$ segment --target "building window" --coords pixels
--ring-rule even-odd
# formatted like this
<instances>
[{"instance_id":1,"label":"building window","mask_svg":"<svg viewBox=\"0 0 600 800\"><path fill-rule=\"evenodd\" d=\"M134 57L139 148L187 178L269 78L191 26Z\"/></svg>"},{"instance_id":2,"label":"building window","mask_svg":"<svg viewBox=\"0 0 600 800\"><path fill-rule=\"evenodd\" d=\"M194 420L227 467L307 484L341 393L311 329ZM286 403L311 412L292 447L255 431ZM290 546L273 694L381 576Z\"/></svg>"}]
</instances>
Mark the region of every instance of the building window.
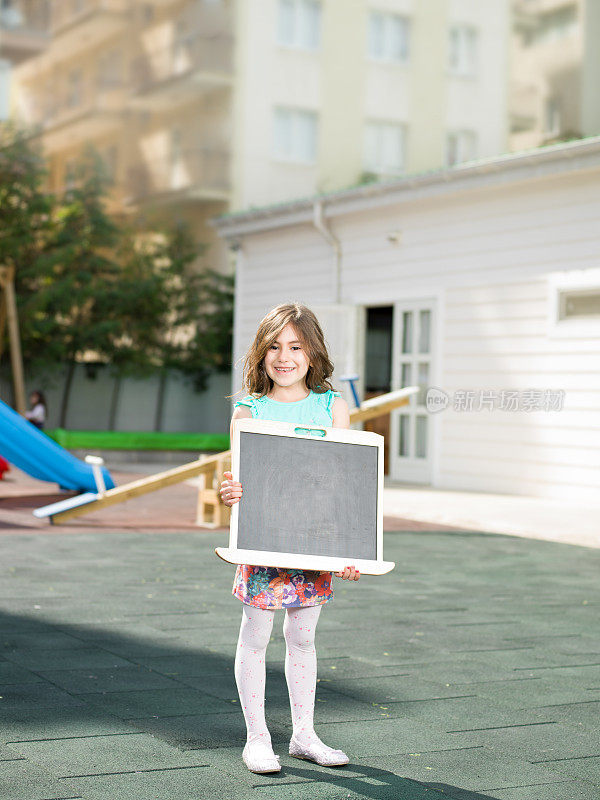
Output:
<instances>
[{"instance_id":1,"label":"building window","mask_svg":"<svg viewBox=\"0 0 600 800\"><path fill-rule=\"evenodd\" d=\"M189 179L186 168L184 153L184 142L182 129L178 128L173 128L170 133L170 142L169 157L170 161L169 176L169 183L168 187L161 186L161 188L168 188L174 190L181 189L188 185Z\"/></svg>"},{"instance_id":2,"label":"building window","mask_svg":"<svg viewBox=\"0 0 600 800\"><path fill-rule=\"evenodd\" d=\"M540 20L537 27L533 30L530 44L542 44L555 42L559 42L577 33L579 25L577 4L573 3L572 5L543 15Z\"/></svg>"},{"instance_id":3,"label":"building window","mask_svg":"<svg viewBox=\"0 0 600 800\"><path fill-rule=\"evenodd\" d=\"M477 156L477 136L475 132L463 130L463 131L448 132L446 139L446 165L451 166L468 161L474 160Z\"/></svg>"},{"instance_id":4,"label":"building window","mask_svg":"<svg viewBox=\"0 0 600 800\"><path fill-rule=\"evenodd\" d=\"M112 182L116 181L117 167L118 150L116 145L110 145L102 152L102 160L107 178Z\"/></svg>"},{"instance_id":5,"label":"building window","mask_svg":"<svg viewBox=\"0 0 600 800\"><path fill-rule=\"evenodd\" d=\"M457 25L450 28L449 33L448 70L453 75L463 77L472 77L475 75L477 66L477 41L478 37L476 29L465 25Z\"/></svg>"},{"instance_id":6,"label":"building window","mask_svg":"<svg viewBox=\"0 0 600 800\"><path fill-rule=\"evenodd\" d=\"M366 125L365 134L365 150L364 154L365 170L379 174L397 174L404 171L405 159L405 126L397 123L371 122Z\"/></svg>"},{"instance_id":7,"label":"building window","mask_svg":"<svg viewBox=\"0 0 600 800\"><path fill-rule=\"evenodd\" d=\"M141 9L141 14L142 24L146 25L150 23L154 20L155 15L155 11L154 6L150 3L144 3Z\"/></svg>"},{"instance_id":8,"label":"building window","mask_svg":"<svg viewBox=\"0 0 600 800\"><path fill-rule=\"evenodd\" d=\"M600 288L591 288L593 289L566 291L559 291L558 316L558 320L570 320L579 319L586 320L591 319L600 320Z\"/></svg>"},{"instance_id":9,"label":"building window","mask_svg":"<svg viewBox=\"0 0 600 800\"><path fill-rule=\"evenodd\" d=\"M64 173L64 187L65 191L70 191L76 188L77 182L77 161L74 159L65 160Z\"/></svg>"},{"instance_id":10,"label":"building window","mask_svg":"<svg viewBox=\"0 0 600 800\"><path fill-rule=\"evenodd\" d=\"M9 116L10 80L11 82L11 63L6 59L0 59L0 120L7 120Z\"/></svg>"},{"instance_id":11,"label":"building window","mask_svg":"<svg viewBox=\"0 0 600 800\"><path fill-rule=\"evenodd\" d=\"M549 294L548 333L550 337L565 338L580 338L588 336L597 337L600 333L600 268L553 273L549 277Z\"/></svg>"},{"instance_id":12,"label":"building window","mask_svg":"<svg viewBox=\"0 0 600 800\"><path fill-rule=\"evenodd\" d=\"M369 14L368 33L368 53L371 58L382 61L399 62L407 62L409 55L410 20L406 17L391 13L373 11Z\"/></svg>"},{"instance_id":13,"label":"building window","mask_svg":"<svg viewBox=\"0 0 600 800\"><path fill-rule=\"evenodd\" d=\"M306 50L315 50L319 47L320 37L321 5L319 0L279 0L277 34L278 44Z\"/></svg>"},{"instance_id":14,"label":"building window","mask_svg":"<svg viewBox=\"0 0 600 800\"><path fill-rule=\"evenodd\" d=\"M317 115L313 112L303 110L284 108L275 108L274 117L274 154L277 159L302 163L314 163L316 159L317 125Z\"/></svg>"},{"instance_id":15,"label":"building window","mask_svg":"<svg viewBox=\"0 0 600 800\"><path fill-rule=\"evenodd\" d=\"M122 51L116 48L104 54L98 59L97 74L97 84L99 89L107 89L116 87L120 85L122 80Z\"/></svg>"},{"instance_id":16,"label":"building window","mask_svg":"<svg viewBox=\"0 0 600 800\"><path fill-rule=\"evenodd\" d=\"M67 80L66 107L69 108L74 108L82 104L82 99L83 76L81 70L74 70L69 73Z\"/></svg>"},{"instance_id":17,"label":"building window","mask_svg":"<svg viewBox=\"0 0 600 800\"><path fill-rule=\"evenodd\" d=\"M10 0L3 0L0 4L0 27L8 29L17 29L23 26L25 21L21 10Z\"/></svg>"},{"instance_id":18,"label":"building window","mask_svg":"<svg viewBox=\"0 0 600 800\"><path fill-rule=\"evenodd\" d=\"M545 125L545 133L547 137L555 137L559 135L561 128L561 118L559 104L556 98L551 97L546 100L545 107L544 121Z\"/></svg>"}]
</instances>

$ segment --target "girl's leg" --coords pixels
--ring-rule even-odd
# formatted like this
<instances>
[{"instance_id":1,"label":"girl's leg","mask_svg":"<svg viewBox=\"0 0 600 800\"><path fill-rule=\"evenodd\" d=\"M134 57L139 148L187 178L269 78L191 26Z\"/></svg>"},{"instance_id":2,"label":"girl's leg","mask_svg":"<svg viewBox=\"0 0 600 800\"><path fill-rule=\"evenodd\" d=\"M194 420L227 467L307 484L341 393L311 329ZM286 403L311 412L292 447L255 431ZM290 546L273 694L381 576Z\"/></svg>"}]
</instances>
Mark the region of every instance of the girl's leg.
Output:
<instances>
[{"instance_id":1,"label":"girl's leg","mask_svg":"<svg viewBox=\"0 0 600 800\"><path fill-rule=\"evenodd\" d=\"M293 726L293 735L290 744L290 754L313 760L323 765L338 765L348 763L348 758L343 752L324 745L315 732L313 723L317 672L317 663L315 645L315 631L322 606L287 608L284 623L284 633L286 644L285 671L291 706Z\"/></svg>"},{"instance_id":2,"label":"girl's leg","mask_svg":"<svg viewBox=\"0 0 600 800\"><path fill-rule=\"evenodd\" d=\"M264 708L266 667L265 662L266 650L271 634L275 612L244 605L235 661L235 677L247 729L247 742L258 741L263 742L270 747L271 741L269 732L266 725Z\"/></svg>"},{"instance_id":3,"label":"girl's leg","mask_svg":"<svg viewBox=\"0 0 600 800\"><path fill-rule=\"evenodd\" d=\"M287 608L283 629L286 642L285 672L290 700L294 737L309 738L314 734L313 722L317 673L317 664L315 644L315 633L322 606Z\"/></svg>"},{"instance_id":4,"label":"girl's leg","mask_svg":"<svg viewBox=\"0 0 600 800\"><path fill-rule=\"evenodd\" d=\"M289 608L283 623L283 631L287 647L285 651L285 676L287 681L294 729L290 743L290 755L315 761L325 767L339 766L348 763L348 756L340 750L335 750L322 742L315 732L313 721L315 706L315 694L317 686L317 654L315 648L315 632L321 611L321 606L306 606L302 608Z\"/></svg>"}]
</instances>

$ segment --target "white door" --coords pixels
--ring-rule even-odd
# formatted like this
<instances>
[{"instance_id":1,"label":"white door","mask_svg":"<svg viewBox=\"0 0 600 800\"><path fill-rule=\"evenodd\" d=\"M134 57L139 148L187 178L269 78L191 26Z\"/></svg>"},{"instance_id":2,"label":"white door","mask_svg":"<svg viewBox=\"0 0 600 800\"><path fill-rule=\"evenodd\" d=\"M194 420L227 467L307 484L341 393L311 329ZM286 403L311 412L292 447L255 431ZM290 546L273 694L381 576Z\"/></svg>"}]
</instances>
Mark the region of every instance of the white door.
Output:
<instances>
[{"instance_id":1,"label":"white door","mask_svg":"<svg viewBox=\"0 0 600 800\"><path fill-rule=\"evenodd\" d=\"M421 299L395 303L392 380L394 390L411 385L420 387L420 393L412 397L408 406L403 406L391 414L390 447L390 475L393 480L414 483L430 483L432 470L431 416L426 412L425 401L426 391L431 382L433 373L433 352L435 317L435 299Z\"/></svg>"}]
</instances>

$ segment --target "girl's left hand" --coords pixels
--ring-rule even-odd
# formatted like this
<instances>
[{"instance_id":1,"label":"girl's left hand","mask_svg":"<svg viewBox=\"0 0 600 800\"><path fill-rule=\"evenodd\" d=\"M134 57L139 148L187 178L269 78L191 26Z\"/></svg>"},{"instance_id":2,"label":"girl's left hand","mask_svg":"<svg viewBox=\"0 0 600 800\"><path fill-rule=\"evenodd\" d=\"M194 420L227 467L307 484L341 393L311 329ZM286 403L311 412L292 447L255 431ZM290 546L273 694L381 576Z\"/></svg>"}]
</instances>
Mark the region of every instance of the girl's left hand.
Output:
<instances>
[{"instance_id":1,"label":"girl's left hand","mask_svg":"<svg viewBox=\"0 0 600 800\"><path fill-rule=\"evenodd\" d=\"M343 571L333 573L338 577L340 577L345 580L359 580L360 574L358 570L356 570L354 566L348 566Z\"/></svg>"}]
</instances>

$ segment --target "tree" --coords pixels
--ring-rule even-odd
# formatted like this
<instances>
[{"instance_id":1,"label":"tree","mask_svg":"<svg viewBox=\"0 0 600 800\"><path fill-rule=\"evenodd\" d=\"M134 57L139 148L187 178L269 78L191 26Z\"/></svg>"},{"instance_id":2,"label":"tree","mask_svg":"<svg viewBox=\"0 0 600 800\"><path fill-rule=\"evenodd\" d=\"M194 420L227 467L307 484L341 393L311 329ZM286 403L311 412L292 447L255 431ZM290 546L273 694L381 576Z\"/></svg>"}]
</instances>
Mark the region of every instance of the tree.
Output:
<instances>
[{"instance_id":1,"label":"tree","mask_svg":"<svg viewBox=\"0 0 600 800\"><path fill-rule=\"evenodd\" d=\"M0 257L10 257L16 266L17 292L22 331L23 352L26 365L37 373L59 363L67 367L60 418L64 426L76 362L101 362L109 365L115 375L143 375L175 369L192 378L196 389L204 389L209 372L229 368L233 297L232 280L209 269L199 274L195 265L201 249L185 227L150 231L118 223L105 212L105 195L109 185L97 156L91 150L80 164L73 187L58 199L42 192L44 174L41 161L25 136L9 136L0 154L0 208L4 209L0 239Z\"/></svg>"}]
</instances>

